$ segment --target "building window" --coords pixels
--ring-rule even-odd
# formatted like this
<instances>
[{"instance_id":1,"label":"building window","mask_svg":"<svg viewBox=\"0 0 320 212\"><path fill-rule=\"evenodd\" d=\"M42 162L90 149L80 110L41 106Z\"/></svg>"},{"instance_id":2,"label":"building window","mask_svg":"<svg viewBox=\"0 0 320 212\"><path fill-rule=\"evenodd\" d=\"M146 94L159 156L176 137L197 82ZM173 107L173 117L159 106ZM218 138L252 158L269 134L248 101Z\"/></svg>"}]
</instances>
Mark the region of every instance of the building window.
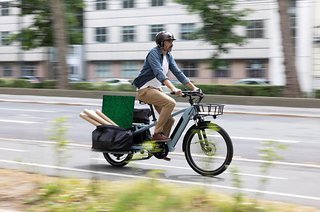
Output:
<instances>
[{"instance_id":1,"label":"building window","mask_svg":"<svg viewBox=\"0 0 320 212\"><path fill-rule=\"evenodd\" d=\"M160 24L156 24L158 25L151 25L150 30L150 39L151 41L155 41L156 34L161 31L164 31L164 25Z\"/></svg>"},{"instance_id":2,"label":"building window","mask_svg":"<svg viewBox=\"0 0 320 212\"><path fill-rule=\"evenodd\" d=\"M196 63L194 62L185 62L181 64L181 69L183 72L187 77L197 77L198 75L198 68Z\"/></svg>"},{"instance_id":3,"label":"building window","mask_svg":"<svg viewBox=\"0 0 320 212\"><path fill-rule=\"evenodd\" d=\"M185 24L181 24L180 37L183 40L190 40L195 39L192 36L192 34L195 30L195 24L193 23L187 23Z\"/></svg>"},{"instance_id":4,"label":"building window","mask_svg":"<svg viewBox=\"0 0 320 212\"><path fill-rule=\"evenodd\" d=\"M105 27L98 27L96 28L95 29L95 38L96 42L101 43L105 43L107 40L107 28Z\"/></svg>"},{"instance_id":5,"label":"building window","mask_svg":"<svg viewBox=\"0 0 320 212\"><path fill-rule=\"evenodd\" d=\"M262 20L250 20L246 30L247 36L249 38L255 39L258 38L264 38L264 21Z\"/></svg>"},{"instance_id":6,"label":"building window","mask_svg":"<svg viewBox=\"0 0 320 212\"><path fill-rule=\"evenodd\" d=\"M152 8L153 7L160 6L164 6L164 4L165 0L152 0L151 3Z\"/></svg>"},{"instance_id":7,"label":"building window","mask_svg":"<svg viewBox=\"0 0 320 212\"><path fill-rule=\"evenodd\" d=\"M9 16L9 2L1 2L0 5L0 16Z\"/></svg>"},{"instance_id":8,"label":"building window","mask_svg":"<svg viewBox=\"0 0 320 212\"><path fill-rule=\"evenodd\" d=\"M3 69L3 77L9 77L14 76L12 74L12 70L11 66L4 66Z\"/></svg>"},{"instance_id":9,"label":"building window","mask_svg":"<svg viewBox=\"0 0 320 212\"><path fill-rule=\"evenodd\" d=\"M263 60L249 60L247 64L247 77L250 78L264 78L265 76L265 64Z\"/></svg>"},{"instance_id":10,"label":"building window","mask_svg":"<svg viewBox=\"0 0 320 212\"><path fill-rule=\"evenodd\" d=\"M125 42L134 42L135 40L135 27L133 26L124 26L122 29L122 41Z\"/></svg>"},{"instance_id":11,"label":"building window","mask_svg":"<svg viewBox=\"0 0 320 212\"><path fill-rule=\"evenodd\" d=\"M33 64L23 64L21 74L23 76L35 76L37 70L35 65Z\"/></svg>"},{"instance_id":12,"label":"building window","mask_svg":"<svg viewBox=\"0 0 320 212\"><path fill-rule=\"evenodd\" d=\"M5 46L9 45L9 38L8 40L9 36L9 32L5 31L4 32L0 32L0 45Z\"/></svg>"},{"instance_id":13,"label":"building window","mask_svg":"<svg viewBox=\"0 0 320 212\"><path fill-rule=\"evenodd\" d=\"M77 53L76 48L73 46L69 46L68 49L68 55L71 56L78 54Z\"/></svg>"},{"instance_id":14,"label":"building window","mask_svg":"<svg viewBox=\"0 0 320 212\"><path fill-rule=\"evenodd\" d=\"M105 78L112 77L112 75L111 64L107 62L100 62L102 63L97 63L95 67L95 72L96 78Z\"/></svg>"},{"instance_id":15,"label":"building window","mask_svg":"<svg viewBox=\"0 0 320 212\"><path fill-rule=\"evenodd\" d=\"M230 66L229 62L222 60L223 61L219 61L219 63L215 71L215 77L218 78L225 78L230 77Z\"/></svg>"},{"instance_id":16,"label":"building window","mask_svg":"<svg viewBox=\"0 0 320 212\"><path fill-rule=\"evenodd\" d=\"M138 66L137 62L123 62L122 65L121 72L121 76L125 78L133 78L137 76L138 72Z\"/></svg>"},{"instance_id":17,"label":"building window","mask_svg":"<svg viewBox=\"0 0 320 212\"><path fill-rule=\"evenodd\" d=\"M69 65L69 75L71 76L78 75L78 67L73 65Z\"/></svg>"},{"instance_id":18,"label":"building window","mask_svg":"<svg viewBox=\"0 0 320 212\"><path fill-rule=\"evenodd\" d=\"M107 8L107 1L105 0L96 0L96 10L106 10Z\"/></svg>"},{"instance_id":19,"label":"building window","mask_svg":"<svg viewBox=\"0 0 320 212\"><path fill-rule=\"evenodd\" d=\"M135 4L134 0L123 0L123 8L134 8L134 2Z\"/></svg>"}]
</instances>

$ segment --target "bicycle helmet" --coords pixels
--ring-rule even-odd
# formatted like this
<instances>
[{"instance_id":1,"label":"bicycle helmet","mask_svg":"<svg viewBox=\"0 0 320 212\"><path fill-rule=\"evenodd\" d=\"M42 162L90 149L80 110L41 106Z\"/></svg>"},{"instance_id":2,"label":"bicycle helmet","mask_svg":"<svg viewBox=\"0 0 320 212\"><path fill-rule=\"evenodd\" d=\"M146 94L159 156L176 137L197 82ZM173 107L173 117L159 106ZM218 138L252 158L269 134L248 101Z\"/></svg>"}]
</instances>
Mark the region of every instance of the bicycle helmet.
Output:
<instances>
[{"instance_id":1,"label":"bicycle helmet","mask_svg":"<svg viewBox=\"0 0 320 212\"><path fill-rule=\"evenodd\" d=\"M157 33L156 36L156 40L155 38L156 43L159 47L163 47L164 44L162 43L166 40L177 40L173 37L175 36L171 33L166 31L161 31Z\"/></svg>"}]
</instances>

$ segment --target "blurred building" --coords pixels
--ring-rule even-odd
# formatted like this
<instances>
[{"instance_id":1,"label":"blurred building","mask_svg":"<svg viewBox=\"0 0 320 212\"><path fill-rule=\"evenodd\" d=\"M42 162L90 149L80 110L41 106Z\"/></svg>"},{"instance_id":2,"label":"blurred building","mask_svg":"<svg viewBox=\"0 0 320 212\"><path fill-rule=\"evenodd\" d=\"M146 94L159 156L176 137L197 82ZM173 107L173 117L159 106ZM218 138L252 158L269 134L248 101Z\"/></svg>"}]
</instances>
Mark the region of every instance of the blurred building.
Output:
<instances>
[{"instance_id":1,"label":"blurred building","mask_svg":"<svg viewBox=\"0 0 320 212\"><path fill-rule=\"evenodd\" d=\"M0 77L7 77L7 78L23 76L36 76L47 79L54 79L57 72L55 69L56 59L56 52L53 47L43 47L26 51L22 49L19 43L9 44L7 41L10 34L19 32L22 28L30 25L33 21L31 17L23 17L19 16L20 10L13 6L18 0L0 0ZM74 45L69 47L68 61L70 78L82 79L85 75L84 71L85 65L84 60L83 45Z\"/></svg>"},{"instance_id":2,"label":"blurred building","mask_svg":"<svg viewBox=\"0 0 320 212\"><path fill-rule=\"evenodd\" d=\"M85 0L84 21L85 42L80 51L79 57L74 55L69 60L71 77L83 78L90 81L99 81L109 77L128 78L134 78L140 69L148 51L155 46L154 39L156 33L162 30L171 31L177 39L174 43L173 54L178 64L187 76L197 83L218 83L231 84L242 78L267 78L273 85L283 85L285 82L282 51L277 2L273 0L237 0L237 7L241 9L249 8L252 12L246 18L249 22L248 27L241 27L234 29L238 33L248 37L247 43L242 46L233 46L228 54L222 55L223 64L214 71L210 66L209 60L214 48L206 42L199 40L192 40L190 34L202 24L198 14L190 14L183 5L179 5L172 0ZM299 76L303 91L311 92L313 88L320 88L320 17L317 13L320 9L320 0L304 0L302 1L293 1L289 11L293 35L295 42L297 68L299 72ZM12 32L17 31L29 21L24 18L18 17L19 11L14 8L7 7L8 0L0 0L0 76L14 76L30 74L48 77L51 69L50 51L44 47L30 51L21 51L18 45L5 46L5 37Z\"/></svg>"}]
</instances>

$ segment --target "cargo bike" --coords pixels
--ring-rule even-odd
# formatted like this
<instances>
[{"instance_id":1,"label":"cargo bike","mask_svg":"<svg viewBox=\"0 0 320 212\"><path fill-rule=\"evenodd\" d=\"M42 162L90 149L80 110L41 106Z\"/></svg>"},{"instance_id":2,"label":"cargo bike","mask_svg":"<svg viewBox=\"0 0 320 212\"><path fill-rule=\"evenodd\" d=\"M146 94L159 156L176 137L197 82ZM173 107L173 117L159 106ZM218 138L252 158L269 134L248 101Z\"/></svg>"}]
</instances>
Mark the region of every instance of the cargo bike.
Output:
<instances>
[{"instance_id":1,"label":"cargo bike","mask_svg":"<svg viewBox=\"0 0 320 212\"><path fill-rule=\"evenodd\" d=\"M185 132L182 142L182 150L189 165L196 172L204 176L215 176L220 174L226 170L232 160L233 154L233 147L232 142L227 132L221 127L212 121L220 115L223 115L224 104L206 104L201 102L204 96L203 92L183 91L182 97L187 98L190 106L173 113L173 117L181 115L170 137L171 141L163 142L152 141L150 134L150 128L154 127L157 120L155 115L153 106L149 105L150 109L135 109L133 117L133 121L130 128L124 128L113 126L99 126L92 132L92 150L102 152L107 162L116 167L122 167L134 160L145 160L154 157L158 159L167 159L168 152L174 152L177 144L179 140ZM132 157L137 154L145 156L139 157ZM152 119L151 124L149 117ZM108 143L106 147L105 143Z\"/></svg>"}]
</instances>

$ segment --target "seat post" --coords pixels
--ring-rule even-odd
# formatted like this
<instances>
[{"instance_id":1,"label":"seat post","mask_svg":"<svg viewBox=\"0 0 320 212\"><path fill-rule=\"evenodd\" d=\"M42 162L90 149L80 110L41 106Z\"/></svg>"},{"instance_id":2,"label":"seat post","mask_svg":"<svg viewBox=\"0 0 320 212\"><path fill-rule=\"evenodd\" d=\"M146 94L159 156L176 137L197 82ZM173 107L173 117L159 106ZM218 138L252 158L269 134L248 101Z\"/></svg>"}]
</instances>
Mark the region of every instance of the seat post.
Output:
<instances>
[{"instance_id":1,"label":"seat post","mask_svg":"<svg viewBox=\"0 0 320 212\"><path fill-rule=\"evenodd\" d=\"M154 108L152 104L148 104L150 108L152 117L152 121L154 122L158 120L156 118L155 115Z\"/></svg>"},{"instance_id":2,"label":"seat post","mask_svg":"<svg viewBox=\"0 0 320 212\"><path fill-rule=\"evenodd\" d=\"M152 121L154 122L158 120L156 118L155 115L154 108L152 104L147 104L149 105L152 117ZM142 104L146 104L146 103L140 100L139 99L139 103Z\"/></svg>"}]
</instances>

